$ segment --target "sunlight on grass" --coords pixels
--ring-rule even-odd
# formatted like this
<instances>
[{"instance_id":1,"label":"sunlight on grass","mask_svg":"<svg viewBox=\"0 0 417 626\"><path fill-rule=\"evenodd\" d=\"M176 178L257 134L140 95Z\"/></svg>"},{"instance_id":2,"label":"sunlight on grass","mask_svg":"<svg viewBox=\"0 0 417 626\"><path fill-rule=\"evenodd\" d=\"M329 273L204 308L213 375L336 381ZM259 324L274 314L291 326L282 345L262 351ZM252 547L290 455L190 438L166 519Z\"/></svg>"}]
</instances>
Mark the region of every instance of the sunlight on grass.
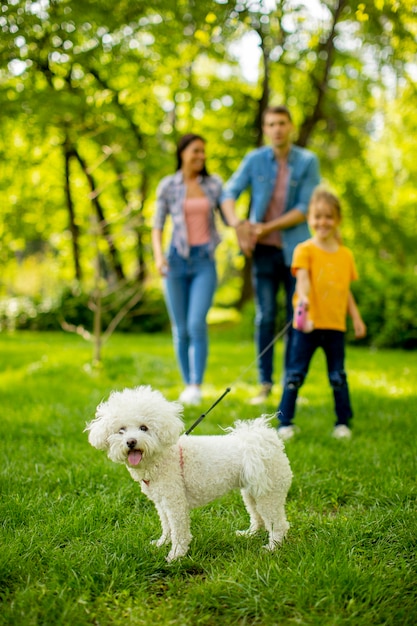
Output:
<instances>
[{"instance_id":1,"label":"sunlight on grass","mask_svg":"<svg viewBox=\"0 0 417 626\"><path fill-rule=\"evenodd\" d=\"M416 502L417 446L415 411L416 400L417 354L384 350L376 353L364 348L347 348L347 369L355 415L351 442L332 440L333 401L322 353L316 354L298 402L296 420L301 433L286 445L294 476L287 504L290 531L284 545L272 555L262 551L263 533L249 539L235 536L235 530L247 526L247 516L238 491L191 513L193 539L188 556L170 565L165 562L166 550L149 544L160 533L156 511L121 465L116 465L88 444L84 428L98 404L113 389L150 383L174 401L182 388L170 335L115 335L105 347L102 368L89 370L90 348L81 338L62 334L20 333L0 335L1 473L0 626L68 625L159 626L218 626L285 626L296 623L314 626L398 624L412 626L417 622ZM265 406L253 407L248 403L258 386L253 342L228 329L211 332L209 361L202 406L185 408L184 420L187 427L231 385L231 391L197 427L195 435L218 434L237 419L253 418L262 413L275 414L281 391L282 341L275 348L276 382Z\"/></svg>"},{"instance_id":2,"label":"sunlight on grass","mask_svg":"<svg viewBox=\"0 0 417 626\"><path fill-rule=\"evenodd\" d=\"M217 307L213 306L209 311L207 319L209 326L213 326L223 324L236 324L240 322L241 316L237 309L232 307L228 308Z\"/></svg>"},{"instance_id":3,"label":"sunlight on grass","mask_svg":"<svg viewBox=\"0 0 417 626\"><path fill-rule=\"evenodd\" d=\"M403 396L405 397L415 395L415 384L409 368L406 367L396 373L394 378L385 374L378 372L356 375L355 380L356 385L366 388L371 388L378 391L380 396L400 397Z\"/></svg>"}]
</instances>

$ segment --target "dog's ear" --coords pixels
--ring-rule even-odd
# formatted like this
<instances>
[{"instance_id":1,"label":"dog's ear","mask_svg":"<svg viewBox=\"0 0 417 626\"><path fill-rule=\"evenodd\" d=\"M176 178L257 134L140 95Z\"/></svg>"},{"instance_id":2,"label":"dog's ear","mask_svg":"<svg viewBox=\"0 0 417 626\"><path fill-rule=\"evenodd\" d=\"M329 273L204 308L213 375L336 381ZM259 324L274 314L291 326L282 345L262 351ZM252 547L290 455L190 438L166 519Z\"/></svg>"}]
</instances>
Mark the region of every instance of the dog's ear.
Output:
<instances>
[{"instance_id":1,"label":"dog's ear","mask_svg":"<svg viewBox=\"0 0 417 626\"><path fill-rule=\"evenodd\" d=\"M183 408L182 405L176 402L172 402L164 401L166 402L165 406L163 428L161 428L160 438L164 445L174 445L177 441L184 428L182 417Z\"/></svg>"},{"instance_id":2,"label":"dog's ear","mask_svg":"<svg viewBox=\"0 0 417 626\"><path fill-rule=\"evenodd\" d=\"M100 411L100 405L97 410L95 419L88 424L85 429L88 433L88 440L91 445L96 448L102 450L108 450L108 437L111 433L106 425L104 417Z\"/></svg>"}]
</instances>

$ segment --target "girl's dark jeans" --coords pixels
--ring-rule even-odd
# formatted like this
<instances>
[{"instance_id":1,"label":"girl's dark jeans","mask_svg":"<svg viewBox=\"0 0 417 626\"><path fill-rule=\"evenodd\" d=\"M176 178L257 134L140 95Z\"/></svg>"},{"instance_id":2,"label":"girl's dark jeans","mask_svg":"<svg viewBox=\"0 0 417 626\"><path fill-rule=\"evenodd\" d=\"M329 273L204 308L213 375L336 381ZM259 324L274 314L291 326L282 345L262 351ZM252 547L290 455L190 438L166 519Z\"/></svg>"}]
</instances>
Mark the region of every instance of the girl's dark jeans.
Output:
<instances>
[{"instance_id":1,"label":"girl's dark jeans","mask_svg":"<svg viewBox=\"0 0 417 626\"><path fill-rule=\"evenodd\" d=\"M333 391L336 416L336 425L348 424L353 415L351 407L346 374L344 370L345 344L345 332L330 330L314 330L310 333L304 333L293 329L293 333L288 366L285 378L283 395L278 410L279 426L287 426L291 424L294 418L297 395L300 388L304 382L312 358L317 348L321 347L324 351L327 363L328 378Z\"/></svg>"}]
</instances>

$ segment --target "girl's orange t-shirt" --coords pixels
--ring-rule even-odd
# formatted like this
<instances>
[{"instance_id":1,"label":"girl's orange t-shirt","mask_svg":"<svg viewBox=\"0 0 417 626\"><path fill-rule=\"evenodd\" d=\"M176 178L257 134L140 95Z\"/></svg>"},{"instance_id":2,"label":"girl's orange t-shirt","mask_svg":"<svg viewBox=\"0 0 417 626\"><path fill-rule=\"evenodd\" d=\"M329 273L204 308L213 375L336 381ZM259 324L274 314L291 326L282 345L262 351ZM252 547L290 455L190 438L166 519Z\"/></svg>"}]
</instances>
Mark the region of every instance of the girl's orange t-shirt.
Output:
<instances>
[{"instance_id":1,"label":"girl's orange t-shirt","mask_svg":"<svg viewBox=\"0 0 417 626\"><path fill-rule=\"evenodd\" d=\"M322 329L346 331L346 321L350 283L358 278L353 255L349 249L341 244L336 252L326 252L319 247L310 239L295 247L291 269L294 276L298 268L308 270L311 284L309 299L309 317L312 321L315 329ZM298 301L298 295L294 294L293 304L296 308Z\"/></svg>"}]
</instances>

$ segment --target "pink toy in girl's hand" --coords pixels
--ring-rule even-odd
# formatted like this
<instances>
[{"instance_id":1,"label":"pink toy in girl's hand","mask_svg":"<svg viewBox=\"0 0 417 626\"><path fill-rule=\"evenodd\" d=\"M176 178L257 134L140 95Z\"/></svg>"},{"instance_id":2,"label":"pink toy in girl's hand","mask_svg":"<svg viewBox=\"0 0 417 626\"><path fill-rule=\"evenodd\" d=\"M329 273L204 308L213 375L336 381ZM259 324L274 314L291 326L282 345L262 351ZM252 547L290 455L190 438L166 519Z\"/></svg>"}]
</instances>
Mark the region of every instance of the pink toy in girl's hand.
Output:
<instances>
[{"instance_id":1,"label":"pink toy in girl's hand","mask_svg":"<svg viewBox=\"0 0 417 626\"><path fill-rule=\"evenodd\" d=\"M304 329L305 323L307 319L307 308L305 303L301 302L297 305L297 307L295 313L295 324L297 329L301 331Z\"/></svg>"},{"instance_id":2,"label":"pink toy in girl's hand","mask_svg":"<svg viewBox=\"0 0 417 626\"><path fill-rule=\"evenodd\" d=\"M311 332L313 329L313 325L312 320L308 319L307 306L305 302L300 302L297 306L294 316L295 320L295 325L297 329L303 332Z\"/></svg>"}]
</instances>

